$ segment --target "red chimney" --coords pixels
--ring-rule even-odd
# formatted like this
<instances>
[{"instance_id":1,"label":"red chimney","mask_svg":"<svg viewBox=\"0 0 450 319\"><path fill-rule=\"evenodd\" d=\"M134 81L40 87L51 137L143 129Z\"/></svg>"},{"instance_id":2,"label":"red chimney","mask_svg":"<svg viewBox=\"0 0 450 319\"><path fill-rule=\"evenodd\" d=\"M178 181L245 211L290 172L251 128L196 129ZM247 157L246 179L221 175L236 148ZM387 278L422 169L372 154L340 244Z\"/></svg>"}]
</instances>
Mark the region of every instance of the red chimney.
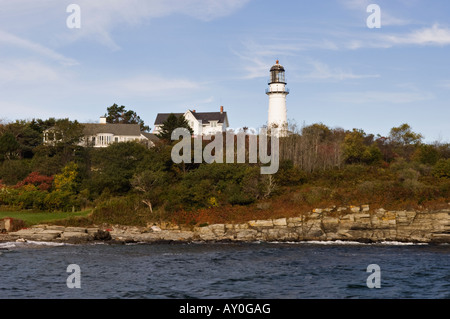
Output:
<instances>
[{"instance_id":1,"label":"red chimney","mask_svg":"<svg viewBox=\"0 0 450 319\"><path fill-rule=\"evenodd\" d=\"M224 110L224 108L222 105L220 108L220 113L222 114Z\"/></svg>"},{"instance_id":2,"label":"red chimney","mask_svg":"<svg viewBox=\"0 0 450 319\"><path fill-rule=\"evenodd\" d=\"M196 110L193 110L193 113L196 113Z\"/></svg>"}]
</instances>

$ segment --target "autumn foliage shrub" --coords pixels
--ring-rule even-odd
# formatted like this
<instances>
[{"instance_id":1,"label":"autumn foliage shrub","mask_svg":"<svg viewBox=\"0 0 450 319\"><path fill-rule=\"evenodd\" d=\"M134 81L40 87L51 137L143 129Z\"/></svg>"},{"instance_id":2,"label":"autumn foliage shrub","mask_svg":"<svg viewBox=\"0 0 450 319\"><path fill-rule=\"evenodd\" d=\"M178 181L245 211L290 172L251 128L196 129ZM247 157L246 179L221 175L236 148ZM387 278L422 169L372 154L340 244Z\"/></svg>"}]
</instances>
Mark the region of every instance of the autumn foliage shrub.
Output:
<instances>
[{"instance_id":1,"label":"autumn foliage shrub","mask_svg":"<svg viewBox=\"0 0 450 319\"><path fill-rule=\"evenodd\" d=\"M52 186L53 180L53 176L47 176L39 174L39 172L31 172L26 178L19 182L13 187L16 188L21 188L27 185L32 185L36 186L39 190L44 191L49 191Z\"/></svg>"}]
</instances>

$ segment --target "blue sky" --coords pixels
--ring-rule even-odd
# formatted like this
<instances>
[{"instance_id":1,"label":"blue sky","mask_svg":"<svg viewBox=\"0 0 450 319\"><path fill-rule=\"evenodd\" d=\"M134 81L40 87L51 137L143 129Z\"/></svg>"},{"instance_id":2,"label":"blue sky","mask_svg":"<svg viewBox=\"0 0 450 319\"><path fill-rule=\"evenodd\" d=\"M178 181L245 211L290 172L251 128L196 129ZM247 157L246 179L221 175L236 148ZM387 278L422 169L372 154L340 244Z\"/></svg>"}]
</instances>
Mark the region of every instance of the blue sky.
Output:
<instances>
[{"instance_id":1,"label":"blue sky","mask_svg":"<svg viewBox=\"0 0 450 319\"><path fill-rule=\"evenodd\" d=\"M288 118L300 126L322 122L330 127L359 128L368 133L387 135L392 127L408 122L416 132L424 134L426 142L450 142L450 19L450 2L446 0L324 0L318 1L214 0L0 0L0 119L7 121L32 118L65 117L82 122L97 122L108 106L116 103L136 111L151 128L158 112L183 112L188 109L200 111L218 111L221 104L228 113L231 128L249 127L258 128L267 122L268 98L265 94L270 68L278 58L286 70L286 77L291 94L287 96ZM66 7L73 2L81 7L81 29L68 29ZM377 3L381 9L381 29L367 28L367 5Z\"/></svg>"}]
</instances>

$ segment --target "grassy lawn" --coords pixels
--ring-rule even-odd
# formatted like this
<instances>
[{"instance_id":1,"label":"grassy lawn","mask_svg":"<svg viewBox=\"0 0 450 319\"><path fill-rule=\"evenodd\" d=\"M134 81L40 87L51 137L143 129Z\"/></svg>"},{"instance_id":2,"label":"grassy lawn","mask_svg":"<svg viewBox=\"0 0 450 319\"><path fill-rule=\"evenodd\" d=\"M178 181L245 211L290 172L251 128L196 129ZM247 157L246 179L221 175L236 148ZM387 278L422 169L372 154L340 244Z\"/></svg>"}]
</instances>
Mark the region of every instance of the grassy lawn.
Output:
<instances>
[{"instance_id":1,"label":"grassy lawn","mask_svg":"<svg viewBox=\"0 0 450 319\"><path fill-rule=\"evenodd\" d=\"M90 214L93 210L84 210L86 211L74 212L43 212L21 211L0 211L0 219L7 217L15 218L23 220L27 226L38 224L43 224L52 221L65 219L73 217L84 217Z\"/></svg>"}]
</instances>

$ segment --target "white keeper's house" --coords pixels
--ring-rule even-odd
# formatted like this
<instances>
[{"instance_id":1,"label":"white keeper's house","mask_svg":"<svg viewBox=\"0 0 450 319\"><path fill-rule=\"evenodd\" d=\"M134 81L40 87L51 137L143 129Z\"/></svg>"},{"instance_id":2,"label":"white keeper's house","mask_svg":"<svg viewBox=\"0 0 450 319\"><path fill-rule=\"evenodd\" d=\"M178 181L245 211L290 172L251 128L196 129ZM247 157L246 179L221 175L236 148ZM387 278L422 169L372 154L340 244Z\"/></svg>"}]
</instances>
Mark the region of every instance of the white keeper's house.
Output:
<instances>
[{"instance_id":1,"label":"white keeper's house","mask_svg":"<svg viewBox=\"0 0 450 319\"><path fill-rule=\"evenodd\" d=\"M178 117L184 116L192 130L194 136L205 135L213 135L218 132L225 132L229 126L229 123L226 111L225 113L222 105L219 112L196 112L196 110L189 110L184 113L162 113L158 113L155 121L154 126L153 134L158 134L161 130L163 124L171 114L173 114Z\"/></svg>"},{"instance_id":2,"label":"white keeper's house","mask_svg":"<svg viewBox=\"0 0 450 319\"><path fill-rule=\"evenodd\" d=\"M139 124L115 124L106 122L106 117L100 117L99 123L82 123L83 127L83 136L78 144L81 146L88 146L97 148L106 147L114 143L133 141L141 142L148 147L153 147L159 139L155 134L141 131ZM55 128L50 128L44 131L44 144L52 144L55 140Z\"/></svg>"}]
</instances>

